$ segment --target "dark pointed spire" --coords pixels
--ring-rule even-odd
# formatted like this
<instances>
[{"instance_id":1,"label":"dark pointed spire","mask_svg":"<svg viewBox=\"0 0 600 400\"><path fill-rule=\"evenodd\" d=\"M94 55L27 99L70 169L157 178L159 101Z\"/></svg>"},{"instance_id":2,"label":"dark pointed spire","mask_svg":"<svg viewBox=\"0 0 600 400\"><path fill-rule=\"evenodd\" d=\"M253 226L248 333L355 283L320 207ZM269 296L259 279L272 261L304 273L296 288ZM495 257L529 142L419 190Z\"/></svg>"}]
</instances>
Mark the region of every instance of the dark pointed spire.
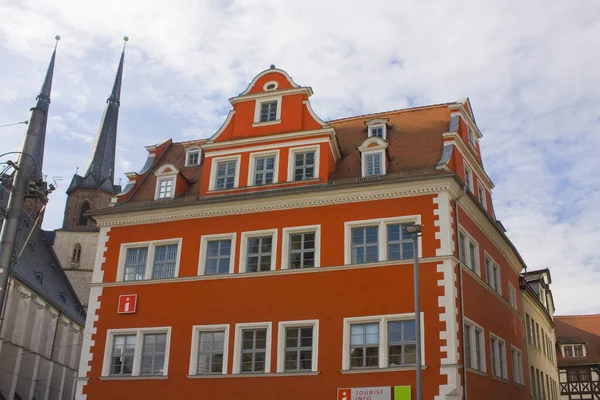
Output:
<instances>
[{"instance_id":1,"label":"dark pointed spire","mask_svg":"<svg viewBox=\"0 0 600 400\"><path fill-rule=\"evenodd\" d=\"M45 142L47 119L49 109L51 92L53 77L57 46L60 36L55 36L56 42L50 61L44 81L39 94L36 98L36 103L32 110L37 109L43 111L44 115L37 121L39 124L38 131L40 136L35 150L32 155L33 161L31 176L37 180L42 178L42 171L43 161Z\"/></svg>"},{"instance_id":2,"label":"dark pointed spire","mask_svg":"<svg viewBox=\"0 0 600 400\"><path fill-rule=\"evenodd\" d=\"M125 45L120 58L120 60L115 80L111 94L108 99L104 114L99 128L96 137L84 176L75 175L67 192L69 192L79 187L92 188L98 188L114 194L119 192L120 188L114 185L114 179L115 159L117 130L120 102L120 96L122 80L124 59ZM123 38L127 42L128 38Z\"/></svg>"}]
</instances>

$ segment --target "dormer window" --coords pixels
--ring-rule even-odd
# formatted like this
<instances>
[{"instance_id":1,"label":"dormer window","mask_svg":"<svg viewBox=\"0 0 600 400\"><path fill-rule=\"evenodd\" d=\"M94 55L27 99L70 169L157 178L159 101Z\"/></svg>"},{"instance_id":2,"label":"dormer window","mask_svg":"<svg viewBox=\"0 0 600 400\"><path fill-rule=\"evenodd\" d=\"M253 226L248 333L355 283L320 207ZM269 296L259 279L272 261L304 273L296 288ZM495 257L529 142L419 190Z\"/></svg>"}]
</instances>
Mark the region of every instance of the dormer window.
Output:
<instances>
[{"instance_id":1,"label":"dormer window","mask_svg":"<svg viewBox=\"0 0 600 400\"><path fill-rule=\"evenodd\" d=\"M365 154L366 166L366 171L365 176L370 176L381 175L382 171L382 152L376 152L372 154Z\"/></svg>"},{"instance_id":2,"label":"dormer window","mask_svg":"<svg viewBox=\"0 0 600 400\"><path fill-rule=\"evenodd\" d=\"M277 101L273 101L269 102L261 103L261 107L260 122L265 122L272 121L276 120L277 110Z\"/></svg>"},{"instance_id":3,"label":"dormer window","mask_svg":"<svg viewBox=\"0 0 600 400\"><path fill-rule=\"evenodd\" d=\"M186 167L190 167L199 165L200 163L200 149L195 148L187 150L186 155Z\"/></svg>"},{"instance_id":4,"label":"dormer window","mask_svg":"<svg viewBox=\"0 0 600 400\"><path fill-rule=\"evenodd\" d=\"M374 136L367 139L358 149L361 153L361 165L362 177L369 177L385 175L387 167L386 162L386 148L388 147L388 143L376 136Z\"/></svg>"},{"instance_id":5,"label":"dormer window","mask_svg":"<svg viewBox=\"0 0 600 400\"><path fill-rule=\"evenodd\" d=\"M177 176L179 172L172 164L168 164L159 168L155 175L157 178L155 193L155 200L166 199L170 199L175 197L176 184L177 180Z\"/></svg>"},{"instance_id":6,"label":"dormer window","mask_svg":"<svg viewBox=\"0 0 600 400\"><path fill-rule=\"evenodd\" d=\"M367 121L366 124L368 128L368 137L377 137L383 140L387 140L387 125L388 119L372 119L374 120Z\"/></svg>"},{"instance_id":7,"label":"dormer window","mask_svg":"<svg viewBox=\"0 0 600 400\"><path fill-rule=\"evenodd\" d=\"M586 346L583 344L571 344L567 345L562 345L562 352L564 357L567 358L585 357L587 353L586 350Z\"/></svg>"}]
</instances>

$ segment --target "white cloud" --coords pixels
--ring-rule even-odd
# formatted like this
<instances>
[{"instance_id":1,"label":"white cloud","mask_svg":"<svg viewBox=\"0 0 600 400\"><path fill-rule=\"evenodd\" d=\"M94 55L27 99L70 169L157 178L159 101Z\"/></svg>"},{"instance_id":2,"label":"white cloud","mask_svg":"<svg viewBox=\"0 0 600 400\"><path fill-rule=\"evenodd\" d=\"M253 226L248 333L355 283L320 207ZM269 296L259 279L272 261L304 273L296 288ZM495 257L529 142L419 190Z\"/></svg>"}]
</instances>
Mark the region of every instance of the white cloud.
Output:
<instances>
[{"instance_id":1,"label":"white cloud","mask_svg":"<svg viewBox=\"0 0 600 400\"><path fill-rule=\"evenodd\" d=\"M591 297L600 283L600 213L595 206L600 198L600 162L593 150L599 148L600 71L599 67L600 7L595 0L577 2L504 0L449 2L439 0L354 2L348 1L170 1L84 2L72 0L9 2L0 7L0 56L10 72L0 75L0 124L23 120L41 84L55 32L62 35L58 53L45 167L50 176L62 176L68 184L76 166L83 170L114 77L123 35L129 35L120 120L117 178L127 169L141 168L147 155L142 146L169 139L180 140L209 136L220 126L229 108L228 98L240 93L254 76L272 63L287 70L299 84L314 87L313 108L323 119L401 108L411 104L441 103L470 96L483 137L482 144L485 166L497 186L494 195L496 213L531 268L551 267L558 312L599 312ZM45 226L49 228L61 225L64 196L54 193ZM20 143L23 127L0 128L0 148L13 149Z\"/></svg>"}]
</instances>

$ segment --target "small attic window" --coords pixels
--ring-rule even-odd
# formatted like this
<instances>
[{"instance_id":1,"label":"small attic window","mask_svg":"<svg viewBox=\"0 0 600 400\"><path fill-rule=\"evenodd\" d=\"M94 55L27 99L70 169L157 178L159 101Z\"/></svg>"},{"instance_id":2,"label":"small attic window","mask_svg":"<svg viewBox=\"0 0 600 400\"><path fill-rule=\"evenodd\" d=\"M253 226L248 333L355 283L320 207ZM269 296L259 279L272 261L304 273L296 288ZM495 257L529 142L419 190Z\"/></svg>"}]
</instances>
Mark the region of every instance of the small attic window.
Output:
<instances>
[{"instance_id":1,"label":"small attic window","mask_svg":"<svg viewBox=\"0 0 600 400\"><path fill-rule=\"evenodd\" d=\"M200 164L200 149L196 148L192 148L187 150L186 155L186 167L196 166Z\"/></svg>"},{"instance_id":2,"label":"small attic window","mask_svg":"<svg viewBox=\"0 0 600 400\"><path fill-rule=\"evenodd\" d=\"M373 119L365 122L367 126L368 132L368 137L377 137L383 140L387 140L387 125L388 119Z\"/></svg>"},{"instance_id":3,"label":"small attic window","mask_svg":"<svg viewBox=\"0 0 600 400\"><path fill-rule=\"evenodd\" d=\"M278 83L275 81L269 81L263 85L263 90L266 91L273 91L277 89L278 87Z\"/></svg>"}]
</instances>

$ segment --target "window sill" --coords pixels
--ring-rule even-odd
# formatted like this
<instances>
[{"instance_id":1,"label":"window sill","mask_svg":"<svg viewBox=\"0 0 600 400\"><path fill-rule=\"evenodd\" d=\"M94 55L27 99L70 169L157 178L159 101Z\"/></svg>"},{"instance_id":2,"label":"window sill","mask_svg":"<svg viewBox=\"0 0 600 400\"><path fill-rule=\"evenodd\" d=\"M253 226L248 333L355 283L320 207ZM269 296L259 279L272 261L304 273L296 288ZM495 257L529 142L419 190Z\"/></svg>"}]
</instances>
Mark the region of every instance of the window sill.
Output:
<instances>
[{"instance_id":1,"label":"window sill","mask_svg":"<svg viewBox=\"0 0 600 400\"><path fill-rule=\"evenodd\" d=\"M272 125L279 124L283 121L280 119L276 120L261 122L256 122L252 124L252 127L256 127L267 126Z\"/></svg>"},{"instance_id":2,"label":"window sill","mask_svg":"<svg viewBox=\"0 0 600 400\"><path fill-rule=\"evenodd\" d=\"M100 380L163 380L168 379L168 375L146 375L142 376L140 375L138 376L101 376L97 378Z\"/></svg>"},{"instance_id":3,"label":"window sill","mask_svg":"<svg viewBox=\"0 0 600 400\"><path fill-rule=\"evenodd\" d=\"M506 378L496 376L492 375L492 379L498 381L506 383L509 383L508 379Z\"/></svg>"},{"instance_id":4,"label":"window sill","mask_svg":"<svg viewBox=\"0 0 600 400\"><path fill-rule=\"evenodd\" d=\"M522 383L517 382L513 382L514 385L518 387L524 389L522 388L526 388L526 386Z\"/></svg>"},{"instance_id":5,"label":"window sill","mask_svg":"<svg viewBox=\"0 0 600 400\"><path fill-rule=\"evenodd\" d=\"M258 378L273 377L306 376L315 376L321 373L318 371L308 371L304 372L288 372L266 373L247 373L225 374L216 374L194 375L188 375L187 378L190 379L209 379L214 378L218 379L227 378Z\"/></svg>"},{"instance_id":6,"label":"window sill","mask_svg":"<svg viewBox=\"0 0 600 400\"><path fill-rule=\"evenodd\" d=\"M351 374L372 373L380 373L400 371L409 371L416 370L416 366L407 366L403 367L402 366L398 367L376 368L353 369L349 370L341 370L340 373L343 374ZM423 365L422 370L428 369L426 365Z\"/></svg>"},{"instance_id":7,"label":"window sill","mask_svg":"<svg viewBox=\"0 0 600 400\"><path fill-rule=\"evenodd\" d=\"M467 371L478 375L485 376L487 377L487 372L467 367L466 369Z\"/></svg>"}]
</instances>

